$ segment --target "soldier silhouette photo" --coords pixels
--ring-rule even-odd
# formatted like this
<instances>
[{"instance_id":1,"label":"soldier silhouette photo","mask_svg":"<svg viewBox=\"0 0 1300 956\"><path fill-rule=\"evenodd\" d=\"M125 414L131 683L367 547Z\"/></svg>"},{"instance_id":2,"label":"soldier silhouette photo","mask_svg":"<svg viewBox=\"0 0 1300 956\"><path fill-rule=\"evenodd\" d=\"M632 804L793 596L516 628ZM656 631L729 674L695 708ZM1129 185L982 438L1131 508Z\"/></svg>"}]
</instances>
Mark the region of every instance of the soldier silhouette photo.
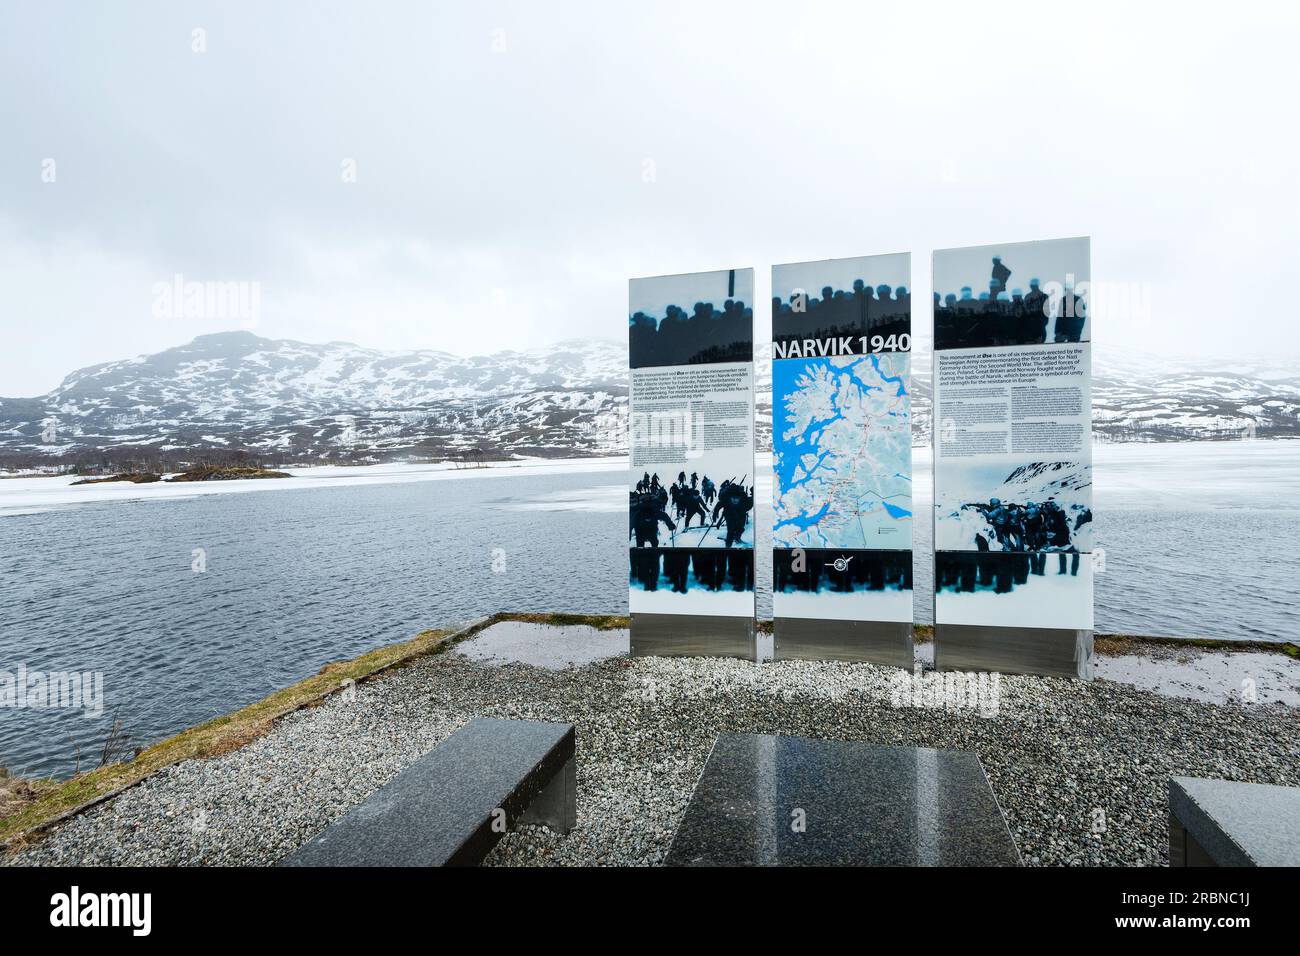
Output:
<instances>
[{"instance_id":1,"label":"soldier silhouette photo","mask_svg":"<svg viewBox=\"0 0 1300 956\"><path fill-rule=\"evenodd\" d=\"M680 472L677 481L671 486L670 491L677 518L684 521L684 528L689 528L692 517L699 515L699 525L703 526L706 522L707 514L701 494L697 486L699 480L697 473L692 473L689 485L684 472Z\"/></svg>"},{"instance_id":2,"label":"soldier silhouette photo","mask_svg":"<svg viewBox=\"0 0 1300 956\"><path fill-rule=\"evenodd\" d=\"M911 591L913 587L913 565L911 552L863 551L807 549L799 552L801 559L800 570L796 570L794 549L777 549L773 554L774 591L783 593L796 592L816 593L822 591L841 593L894 590Z\"/></svg>"},{"instance_id":3,"label":"soldier silhouette photo","mask_svg":"<svg viewBox=\"0 0 1300 956\"><path fill-rule=\"evenodd\" d=\"M1072 533L1091 521L1091 510L1085 509L1079 516L1072 530L1066 510L1052 496L1041 502L1013 503L994 497L986 503L971 503L960 506L962 510L969 509L981 514L987 521L992 531L992 542L982 534L975 534L975 544L978 551L987 552L994 550L991 545L996 542L999 551L1020 552L1060 551L1078 551Z\"/></svg>"},{"instance_id":4,"label":"soldier silhouette photo","mask_svg":"<svg viewBox=\"0 0 1300 956\"><path fill-rule=\"evenodd\" d=\"M721 537L727 549L743 541L743 533L749 525L754 493L741 482L726 480L718 487L709 475L694 471L688 476L683 469L666 489L661 483L658 473L645 473L629 496L629 537L636 535L639 546L660 547L658 525L663 524L671 531L700 530L710 531L725 524L727 529ZM692 546L701 547L709 544L704 537L684 542L674 535L672 547Z\"/></svg>"},{"instance_id":5,"label":"soldier silhouette photo","mask_svg":"<svg viewBox=\"0 0 1300 956\"><path fill-rule=\"evenodd\" d=\"M742 482L723 481L718 491L718 501L713 510L713 526L716 527L721 520L726 522L725 548L730 548L735 544L741 542L754 502L752 491L747 491Z\"/></svg>"},{"instance_id":6,"label":"soldier silhouette photo","mask_svg":"<svg viewBox=\"0 0 1300 956\"><path fill-rule=\"evenodd\" d=\"M662 523L671 531L676 531L676 525L664 510L667 500L666 495L660 489L652 492L632 493L631 497L629 538L635 533L636 547L659 547L658 526Z\"/></svg>"},{"instance_id":7,"label":"soldier silhouette photo","mask_svg":"<svg viewBox=\"0 0 1300 956\"><path fill-rule=\"evenodd\" d=\"M666 305L664 316L657 318L640 310L629 316L630 363L633 368L718 362L750 361L753 357L753 310L739 299L727 299L720 309L709 301L696 301L689 312L675 304Z\"/></svg>"},{"instance_id":8,"label":"soldier silhouette photo","mask_svg":"<svg viewBox=\"0 0 1300 956\"><path fill-rule=\"evenodd\" d=\"M634 540L629 559L630 584L643 590L684 594L694 589L713 591L752 591L754 587L754 558L752 548L744 545L744 535L750 524L755 495L744 479L727 479L719 485L706 473L680 470L671 484L663 484L657 472L645 472L629 493L629 538ZM687 528L695 532L690 538L682 537ZM715 537L715 530L725 528Z\"/></svg>"},{"instance_id":9,"label":"soldier silhouette photo","mask_svg":"<svg viewBox=\"0 0 1300 956\"><path fill-rule=\"evenodd\" d=\"M820 295L806 294L802 289L787 293L786 299L775 293L772 299L773 343L803 342L809 339L815 340L848 338L851 354L861 354L864 350L861 337L879 335L884 339L911 332L910 298L904 286L899 285L896 295L891 285L883 283L873 286L862 278L854 278L847 290L824 284L820 286ZM890 348L907 349L907 344L891 344ZM815 262L798 267L816 267ZM864 261L864 269L870 266Z\"/></svg>"},{"instance_id":10,"label":"soldier silhouette photo","mask_svg":"<svg viewBox=\"0 0 1300 956\"><path fill-rule=\"evenodd\" d=\"M1063 282L1063 292L1054 298L1043 291L1039 277L1029 279L1029 292L1009 288L1008 283L1014 272L1001 256L992 256L992 265L987 283L980 281L976 287L988 289L975 296L971 285L961 285L958 295L938 289L933 291L935 348L984 347L1043 343L1049 341L1060 343L1082 341L1086 330L1087 301L1075 291L1071 283Z\"/></svg>"}]
</instances>

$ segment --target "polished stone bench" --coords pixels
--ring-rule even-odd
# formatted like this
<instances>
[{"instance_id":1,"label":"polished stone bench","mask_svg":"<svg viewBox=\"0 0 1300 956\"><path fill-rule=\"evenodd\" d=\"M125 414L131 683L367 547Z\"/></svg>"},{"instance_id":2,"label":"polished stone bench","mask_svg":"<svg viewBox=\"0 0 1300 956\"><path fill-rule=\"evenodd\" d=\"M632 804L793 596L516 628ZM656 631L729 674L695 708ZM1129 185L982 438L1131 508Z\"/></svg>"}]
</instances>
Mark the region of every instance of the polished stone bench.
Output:
<instances>
[{"instance_id":1,"label":"polished stone bench","mask_svg":"<svg viewBox=\"0 0 1300 956\"><path fill-rule=\"evenodd\" d=\"M476 717L408 767L363 802L280 863L286 866L433 866L478 864L508 829L519 823L540 823L566 833L576 826L575 732L572 724Z\"/></svg>"},{"instance_id":2,"label":"polished stone bench","mask_svg":"<svg viewBox=\"0 0 1300 956\"><path fill-rule=\"evenodd\" d=\"M977 756L971 752L725 732L717 738L665 860L668 865L789 865L1019 866L1020 856Z\"/></svg>"},{"instance_id":3,"label":"polished stone bench","mask_svg":"<svg viewBox=\"0 0 1300 956\"><path fill-rule=\"evenodd\" d=\"M1169 866L1300 866L1300 788L1175 776L1169 780Z\"/></svg>"}]
</instances>

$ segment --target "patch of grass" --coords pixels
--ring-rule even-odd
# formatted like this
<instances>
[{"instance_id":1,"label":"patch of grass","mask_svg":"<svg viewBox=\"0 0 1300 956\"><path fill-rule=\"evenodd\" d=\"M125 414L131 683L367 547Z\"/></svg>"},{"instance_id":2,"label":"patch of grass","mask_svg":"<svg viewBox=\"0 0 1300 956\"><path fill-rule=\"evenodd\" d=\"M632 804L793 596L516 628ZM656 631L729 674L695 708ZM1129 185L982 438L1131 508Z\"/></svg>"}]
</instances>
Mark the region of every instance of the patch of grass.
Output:
<instances>
[{"instance_id":1,"label":"patch of grass","mask_svg":"<svg viewBox=\"0 0 1300 956\"><path fill-rule=\"evenodd\" d=\"M1294 643L1281 643L1251 640L1236 640L1201 638L1178 638L1125 635L1096 635L1094 639L1094 650L1097 655L1114 656L1137 654L1156 648L1191 649L1202 650L1251 651L1283 654L1293 658L1300 657L1300 648Z\"/></svg>"},{"instance_id":2,"label":"patch of grass","mask_svg":"<svg viewBox=\"0 0 1300 956\"><path fill-rule=\"evenodd\" d=\"M0 818L16 812L24 806L39 797L43 781L31 781L10 775L5 768L0 767Z\"/></svg>"},{"instance_id":3,"label":"patch of grass","mask_svg":"<svg viewBox=\"0 0 1300 956\"><path fill-rule=\"evenodd\" d=\"M143 750L132 760L113 763L62 782L50 780L26 780L6 775L0 778L0 842L17 844L34 831L121 791L166 767L186 759L216 757L239 748L269 732L277 720L290 713L317 704L342 688L347 680L359 683L421 658L435 654L495 621L491 619L453 636L445 631L428 630L405 642L382 647L351 660L327 664L320 672L242 709L187 730Z\"/></svg>"}]
</instances>

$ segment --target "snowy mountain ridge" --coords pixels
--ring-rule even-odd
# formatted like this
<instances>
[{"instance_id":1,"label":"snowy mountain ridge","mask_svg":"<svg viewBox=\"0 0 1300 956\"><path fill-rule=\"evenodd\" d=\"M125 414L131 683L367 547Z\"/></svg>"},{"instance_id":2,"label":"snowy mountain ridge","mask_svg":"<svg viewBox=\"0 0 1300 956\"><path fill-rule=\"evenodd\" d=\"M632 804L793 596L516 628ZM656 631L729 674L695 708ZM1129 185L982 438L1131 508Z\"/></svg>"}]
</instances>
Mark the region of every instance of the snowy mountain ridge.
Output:
<instances>
[{"instance_id":1,"label":"snowy mountain ridge","mask_svg":"<svg viewBox=\"0 0 1300 956\"><path fill-rule=\"evenodd\" d=\"M563 341L545 348L463 357L436 350L382 351L340 342L316 344L263 338L246 331L203 335L175 349L75 370L48 394L32 398L0 398L0 467L100 459L156 458L181 461L237 451L278 461L375 461L408 458L601 455L626 453L628 379L626 342L599 339ZM1098 440L1180 440L1234 436L1251 429L1257 437L1300 437L1300 365L1279 360L1213 363L1096 351L1094 356L1093 417ZM914 443L928 444L931 354L923 350L912 355ZM771 449L770 349L756 348L757 432L760 449Z\"/></svg>"}]
</instances>

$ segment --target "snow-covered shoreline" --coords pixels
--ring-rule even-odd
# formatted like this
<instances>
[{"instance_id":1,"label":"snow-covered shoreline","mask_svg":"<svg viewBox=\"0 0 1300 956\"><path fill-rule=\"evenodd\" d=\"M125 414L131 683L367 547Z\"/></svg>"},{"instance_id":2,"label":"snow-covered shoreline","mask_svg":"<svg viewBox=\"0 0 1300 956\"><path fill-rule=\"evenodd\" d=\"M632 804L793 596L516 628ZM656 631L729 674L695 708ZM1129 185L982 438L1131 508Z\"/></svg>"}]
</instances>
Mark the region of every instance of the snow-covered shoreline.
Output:
<instances>
[{"instance_id":1,"label":"snow-covered shoreline","mask_svg":"<svg viewBox=\"0 0 1300 956\"><path fill-rule=\"evenodd\" d=\"M1300 441L1259 441L1227 442L1096 444L1092 454L1097 480L1096 498L1102 511L1130 508L1197 511L1216 508L1261 506L1289 511L1300 498ZM478 478L588 473L618 475L617 483L624 481L630 460L625 456L554 459L525 458L470 466L450 462L431 464L398 463L350 466L317 466L286 468L292 479L257 479L175 484L162 482L136 486L127 482L69 487L77 476L21 477L0 479L0 518L100 503L173 500L201 495ZM917 514L931 505L931 455L929 447L913 447L914 506ZM771 501L771 452L754 456L760 500ZM1260 498L1260 483L1267 484L1268 496ZM1224 474L1240 476L1238 480L1224 483Z\"/></svg>"},{"instance_id":2,"label":"snow-covered shoreline","mask_svg":"<svg viewBox=\"0 0 1300 956\"><path fill-rule=\"evenodd\" d=\"M0 518L108 502L134 502L191 498L205 495L431 481L578 473L627 472L627 456L605 458L551 459L518 459L469 467L452 462L419 464L398 463L361 466L315 466L284 469L292 479L244 479L195 483L158 482L138 485L125 482L72 486L80 477L73 475L10 478L0 481Z\"/></svg>"}]
</instances>

